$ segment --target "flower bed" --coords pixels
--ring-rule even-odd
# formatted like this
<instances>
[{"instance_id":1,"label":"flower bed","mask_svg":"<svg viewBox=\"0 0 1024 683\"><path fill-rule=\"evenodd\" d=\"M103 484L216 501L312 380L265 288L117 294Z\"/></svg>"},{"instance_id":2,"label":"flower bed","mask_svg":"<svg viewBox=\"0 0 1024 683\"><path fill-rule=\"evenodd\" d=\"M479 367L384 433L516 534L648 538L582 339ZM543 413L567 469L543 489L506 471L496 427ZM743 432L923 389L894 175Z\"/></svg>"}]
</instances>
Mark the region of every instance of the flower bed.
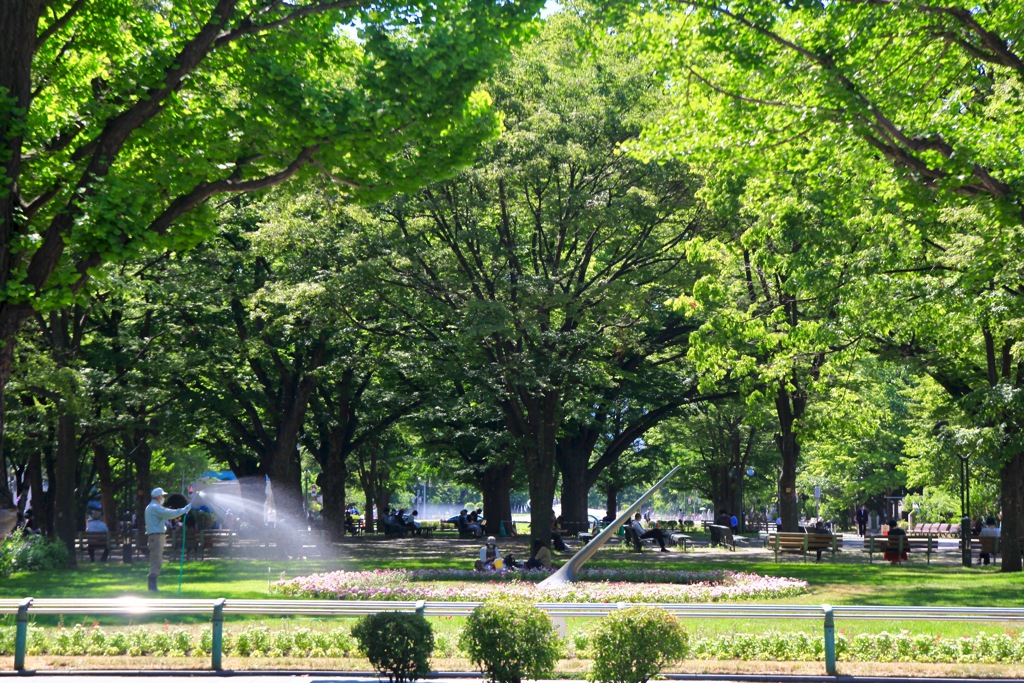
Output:
<instances>
[{"instance_id":1,"label":"flower bed","mask_svg":"<svg viewBox=\"0 0 1024 683\"><path fill-rule=\"evenodd\" d=\"M542 593L545 602L586 603L590 602L665 603L710 602L755 599L775 599L804 594L809 587L805 581L779 577L764 577L754 574L725 571L707 572L591 570L581 573L581 581ZM533 582L548 575L542 572L503 572L378 570L380 571L322 573L278 582L274 586L275 592L294 597L363 600L481 601L496 591L528 598L535 598L539 592Z\"/></svg>"}]
</instances>

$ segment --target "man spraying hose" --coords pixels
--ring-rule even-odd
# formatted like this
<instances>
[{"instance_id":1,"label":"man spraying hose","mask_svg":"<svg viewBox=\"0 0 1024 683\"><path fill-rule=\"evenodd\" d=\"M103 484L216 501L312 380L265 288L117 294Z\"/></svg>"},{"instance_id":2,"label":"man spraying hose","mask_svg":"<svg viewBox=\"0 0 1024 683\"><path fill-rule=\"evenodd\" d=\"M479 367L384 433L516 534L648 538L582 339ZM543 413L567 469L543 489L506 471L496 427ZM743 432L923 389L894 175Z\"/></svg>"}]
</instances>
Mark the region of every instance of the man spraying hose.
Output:
<instances>
[{"instance_id":1,"label":"man spraying hose","mask_svg":"<svg viewBox=\"0 0 1024 683\"><path fill-rule=\"evenodd\" d=\"M161 571L163 560L163 551L165 543L166 522L181 516L189 512L192 506L191 501L182 508L174 509L164 507L163 502L166 494L159 486L151 491L151 501L145 511L145 523L149 553L150 567L148 578L148 590L152 592L158 592L157 579Z\"/></svg>"}]
</instances>

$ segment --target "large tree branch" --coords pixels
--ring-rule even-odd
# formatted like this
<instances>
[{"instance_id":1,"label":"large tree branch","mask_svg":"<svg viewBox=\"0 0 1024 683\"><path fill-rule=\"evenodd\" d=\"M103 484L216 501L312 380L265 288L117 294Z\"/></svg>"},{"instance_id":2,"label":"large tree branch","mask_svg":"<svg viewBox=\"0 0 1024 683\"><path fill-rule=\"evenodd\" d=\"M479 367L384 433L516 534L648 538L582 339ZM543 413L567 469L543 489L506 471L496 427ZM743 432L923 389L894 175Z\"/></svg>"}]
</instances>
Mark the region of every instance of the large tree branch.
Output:
<instances>
[{"instance_id":1,"label":"large tree branch","mask_svg":"<svg viewBox=\"0 0 1024 683\"><path fill-rule=\"evenodd\" d=\"M213 44L215 48L231 42L241 37L276 29L302 18L335 10L342 10L372 4L364 0L339 0L330 2L314 2L308 5L295 9L291 12L275 20L264 23L259 23L248 17L242 20L237 27L223 32L218 36ZM273 3L268 9L280 6L282 3L278 1Z\"/></svg>"},{"instance_id":2,"label":"large tree branch","mask_svg":"<svg viewBox=\"0 0 1024 683\"><path fill-rule=\"evenodd\" d=\"M240 180L234 176L210 182L202 182L186 194L177 198L158 216L152 221L145 231L162 235L168 231L175 221L213 196L226 193L239 193L250 192L273 187L291 178L309 162L318 148L318 144L302 149L287 167L277 172L249 180ZM87 282L89 270L103 263L104 255L98 252L94 252L80 261L76 269L80 276L73 286L73 291L77 291ZM123 233L119 238L121 245L131 240L129 234Z\"/></svg>"},{"instance_id":3,"label":"large tree branch","mask_svg":"<svg viewBox=\"0 0 1024 683\"><path fill-rule=\"evenodd\" d=\"M1002 38L999 34L988 30L980 24L974 12L963 7L954 7L918 3L910 6L926 14L939 15L951 18L970 33L980 40L982 49L963 39L958 37L955 42L975 57L988 62L1009 67L1024 78L1024 61L1010 48L1018 41ZM883 6L904 5L899 0L844 0L848 2Z\"/></svg>"},{"instance_id":4,"label":"large tree branch","mask_svg":"<svg viewBox=\"0 0 1024 683\"><path fill-rule=\"evenodd\" d=\"M48 27L38 34L34 50L38 50L40 46L44 43L58 31L64 27L78 12L86 3L86 0L76 0L71 6Z\"/></svg>"},{"instance_id":5,"label":"large tree branch","mask_svg":"<svg viewBox=\"0 0 1024 683\"><path fill-rule=\"evenodd\" d=\"M169 97L180 88L185 79L208 55L217 36L233 15L238 0L219 0L206 24L180 51L165 70L161 86L149 89L124 111L109 121L96 139L77 151L73 160L88 160L68 203L62 210L57 212L43 233L41 244L30 261L25 282L40 292L58 264L74 225L85 209L85 204L96 192L96 181L106 176L120 151L130 136L144 124L163 110Z\"/></svg>"},{"instance_id":6,"label":"large tree branch","mask_svg":"<svg viewBox=\"0 0 1024 683\"><path fill-rule=\"evenodd\" d=\"M957 152L940 134L910 136L885 115L877 104L868 99L851 79L838 68L831 56L806 48L770 29L717 3L690 2L689 4L711 10L729 18L753 32L802 57L829 74L842 89L850 94L861 111L847 110L847 114L854 120L859 120L874 132L874 136L862 132L866 141L898 164L907 166L924 176L923 185L934 188L934 181L947 176L945 171L932 168L912 153L934 151L949 159ZM979 184L959 187L957 193L972 195L983 193L1002 198L1011 192L1009 186L993 178L989 170L978 164L972 164L972 172ZM869 2L888 5L889 0L850 0L854 2ZM943 8L943 12L955 16L960 12L950 8ZM984 30L973 20L969 19L980 32ZM988 40L1000 40L993 34L989 34Z\"/></svg>"}]
</instances>

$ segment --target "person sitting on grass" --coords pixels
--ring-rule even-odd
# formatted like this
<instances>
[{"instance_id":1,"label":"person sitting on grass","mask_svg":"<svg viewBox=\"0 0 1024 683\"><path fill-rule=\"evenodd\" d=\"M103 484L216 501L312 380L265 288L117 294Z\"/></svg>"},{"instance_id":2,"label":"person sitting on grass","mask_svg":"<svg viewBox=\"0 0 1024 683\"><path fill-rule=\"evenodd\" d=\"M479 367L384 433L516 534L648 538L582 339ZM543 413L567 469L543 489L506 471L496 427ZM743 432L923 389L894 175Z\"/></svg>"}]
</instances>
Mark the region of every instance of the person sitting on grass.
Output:
<instances>
[{"instance_id":1,"label":"person sitting on grass","mask_svg":"<svg viewBox=\"0 0 1024 683\"><path fill-rule=\"evenodd\" d=\"M494 536L488 536L486 543L480 550L480 556L474 566L477 571L492 571L496 569L495 563L500 557L498 549L496 545L496 540Z\"/></svg>"},{"instance_id":2,"label":"person sitting on grass","mask_svg":"<svg viewBox=\"0 0 1024 683\"><path fill-rule=\"evenodd\" d=\"M533 548L531 556L524 565L524 569L528 570L535 569L543 569L549 571L553 569L551 552L543 541L538 539L533 542Z\"/></svg>"}]
</instances>

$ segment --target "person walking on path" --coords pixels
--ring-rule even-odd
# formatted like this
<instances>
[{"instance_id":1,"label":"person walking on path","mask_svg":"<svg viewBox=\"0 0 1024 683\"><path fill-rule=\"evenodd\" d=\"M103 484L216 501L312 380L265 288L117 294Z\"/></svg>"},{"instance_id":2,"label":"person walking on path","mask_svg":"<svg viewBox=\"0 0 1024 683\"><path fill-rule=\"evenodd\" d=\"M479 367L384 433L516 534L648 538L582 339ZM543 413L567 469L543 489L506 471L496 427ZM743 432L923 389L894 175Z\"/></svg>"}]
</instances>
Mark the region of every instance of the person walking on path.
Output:
<instances>
[{"instance_id":1,"label":"person walking on path","mask_svg":"<svg viewBox=\"0 0 1024 683\"><path fill-rule=\"evenodd\" d=\"M149 553L150 568L148 578L148 590L152 592L158 592L157 579L161 571L163 560L163 552L165 544L166 522L181 516L185 514L191 510L192 504L188 503L183 508L173 509L164 507L163 502L166 494L164 490L158 487L151 491L151 501L145 510L145 523Z\"/></svg>"},{"instance_id":2,"label":"person walking on path","mask_svg":"<svg viewBox=\"0 0 1024 683\"><path fill-rule=\"evenodd\" d=\"M858 534L862 537L866 535L866 527L868 520L868 514L864 505L861 505L856 514L856 519L858 530Z\"/></svg>"}]
</instances>

